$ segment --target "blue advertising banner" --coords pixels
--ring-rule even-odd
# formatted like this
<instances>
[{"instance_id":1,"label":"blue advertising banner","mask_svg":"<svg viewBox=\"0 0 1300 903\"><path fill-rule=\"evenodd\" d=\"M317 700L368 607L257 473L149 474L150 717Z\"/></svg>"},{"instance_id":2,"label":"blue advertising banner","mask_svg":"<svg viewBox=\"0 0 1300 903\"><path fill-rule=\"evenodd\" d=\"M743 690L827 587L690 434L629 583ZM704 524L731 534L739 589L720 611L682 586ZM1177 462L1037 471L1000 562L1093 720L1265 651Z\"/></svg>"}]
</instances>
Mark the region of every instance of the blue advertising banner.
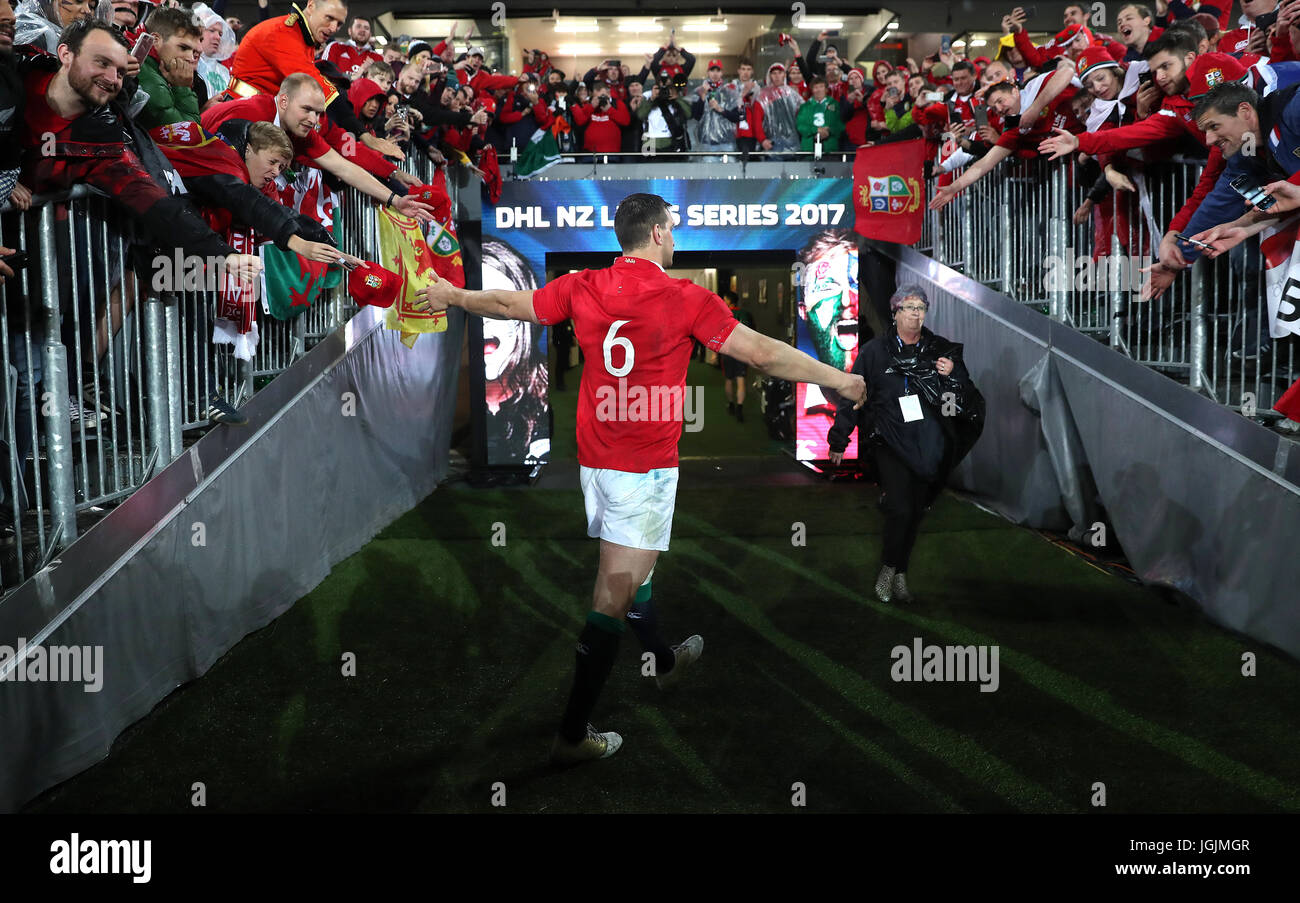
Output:
<instances>
[{"instance_id":1,"label":"blue advertising banner","mask_svg":"<svg viewBox=\"0 0 1300 903\"><path fill-rule=\"evenodd\" d=\"M799 348L847 370L856 356L857 316L856 240L853 236L852 178L779 180L695 179L506 181L498 204L483 207L483 288L530 290L544 285L548 253L609 253L611 264L619 249L613 226L618 203L632 193L653 193L665 198L674 212L674 245L678 252L779 251L796 253L796 280L802 284L807 267L818 273L818 305L810 312L800 303ZM527 464L545 460L549 450L546 337L543 327L484 321L484 361L487 413L489 466ZM799 386L800 459L825 457L826 408L834 403L816 391L816 422L803 437L804 386ZM855 262L848 266L848 248Z\"/></svg>"}]
</instances>

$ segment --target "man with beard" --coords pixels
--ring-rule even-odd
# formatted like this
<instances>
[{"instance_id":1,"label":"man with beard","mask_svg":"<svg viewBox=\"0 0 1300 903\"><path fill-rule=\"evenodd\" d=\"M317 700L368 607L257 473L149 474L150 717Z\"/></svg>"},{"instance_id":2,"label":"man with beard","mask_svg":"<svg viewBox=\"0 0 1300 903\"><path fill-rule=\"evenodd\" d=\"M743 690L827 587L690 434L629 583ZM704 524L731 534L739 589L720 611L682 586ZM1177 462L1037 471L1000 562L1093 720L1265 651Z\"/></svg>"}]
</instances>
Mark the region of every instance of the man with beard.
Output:
<instances>
[{"instance_id":1,"label":"man with beard","mask_svg":"<svg viewBox=\"0 0 1300 903\"><path fill-rule=\"evenodd\" d=\"M801 140L797 125L798 112L804 100L798 91L786 84L786 70L784 65L778 62L770 66L767 75L767 84L759 94L758 100L764 111L764 129L774 151L787 153L799 150Z\"/></svg>"},{"instance_id":2,"label":"man with beard","mask_svg":"<svg viewBox=\"0 0 1300 903\"><path fill-rule=\"evenodd\" d=\"M36 193L64 190L85 182L123 205L160 247L180 249L199 259L223 261L226 275L248 283L256 279L262 268L259 256L238 253L202 221L182 195L173 195L156 180L139 155L148 155L152 166L166 167L166 162L148 137L133 127L114 100L120 93L130 54L124 38L111 26L97 20L81 20L65 29L58 46L57 71L48 56L34 59L25 79L22 182ZM212 423L245 424L246 418L216 394L209 397L208 416ZM91 261L91 268L105 266L104 281L114 278L108 261ZM99 343L106 341L107 320L99 325ZM93 302L92 294L78 285L78 295ZM59 248L60 253L81 255L74 246ZM83 319L87 323L96 322L102 311ZM69 291L60 301L67 303L73 297Z\"/></svg>"},{"instance_id":3,"label":"man with beard","mask_svg":"<svg viewBox=\"0 0 1300 903\"><path fill-rule=\"evenodd\" d=\"M796 309L806 339L800 338L800 350L813 353L819 361L839 370L849 371L856 357L859 343L858 290L858 249L852 233L845 230L829 230L816 236L800 253L799 296ZM803 411L813 425L807 430L801 427L800 435L824 437L834 418L839 396L816 385L800 383L796 390L796 410Z\"/></svg>"},{"instance_id":4,"label":"man with beard","mask_svg":"<svg viewBox=\"0 0 1300 903\"><path fill-rule=\"evenodd\" d=\"M371 24L368 18L359 16L353 18L348 30L348 38L344 40L334 40L325 45L322 56L334 64L350 79L356 79L364 65L371 61L383 61L383 56L371 42Z\"/></svg>"},{"instance_id":5,"label":"man with beard","mask_svg":"<svg viewBox=\"0 0 1300 903\"><path fill-rule=\"evenodd\" d=\"M34 66L25 77L25 128L23 132L23 183L36 193L66 189L80 183L90 184L117 200L139 218L160 245L181 248L199 257L223 257L231 269L252 276L261 270L256 256L244 261L194 214L181 196L173 196L153 180L134 151L128 146L120 111L109 105L120 91L129 53L124 40L107 24L92 20L78 22L66 29L58 50L59 69L51 71L48 65ZM55 137L51 154L48 136Z\"/></svg>"}]
</instances>

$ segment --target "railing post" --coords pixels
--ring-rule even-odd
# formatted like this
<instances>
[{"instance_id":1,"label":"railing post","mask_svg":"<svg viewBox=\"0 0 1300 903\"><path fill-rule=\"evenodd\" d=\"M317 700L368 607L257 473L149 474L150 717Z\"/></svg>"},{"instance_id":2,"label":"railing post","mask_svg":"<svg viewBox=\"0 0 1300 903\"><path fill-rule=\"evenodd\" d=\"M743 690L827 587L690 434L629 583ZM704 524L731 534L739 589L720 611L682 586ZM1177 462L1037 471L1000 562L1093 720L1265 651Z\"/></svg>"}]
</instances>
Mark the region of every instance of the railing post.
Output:
<instances>
[{"instance_id":1,"label":"railing post","mask_svg":"<svg viewBox=\"0 0 1300 903\"><path fill-rule=\"evenodd\" d=\"M144 301L143 337L145 374L148 406L147 410L150 442L158 454L159 467L166 466L175 456L172 451L170 407L168 398L169 388L167 326L166 303L160 295L152 293ZM200 404L207 400L200 398Z\"/></svg>"},{"instance_id":2,"label":"railing post","mask_svg":"<svg viewBox=\"0 0 1300 903\"><path fill-rule=\"evenodd\" d=\"M70 413L70 400L66 349L61 342L59 267L43 266L41 270L43 316L45 332L42 381L45 388L40 401L45 418L52 523L59 536L60 547L65 547L77 539L75 486ZM56 249L55 220L55 204L45 204L41 210L40 221L41 248ZM69 254L75 253L74 239L69 218L68 245Z\"/></svg>"},{"instance_id":3,"label":"railing post","mask_svg":"<svg viewBox=\"0 0 1300 903\"><path fill-rule=\"evenodd\" d=\"M1111 256L1112 266L1108 271L1109 275L1115 273L1115 267L1119 266L1124 280L1110 276L1113 286L1111 294L1109 332L1111 348L1118 351L1121 347L1121 336L1120 319L1124 306L1124 295L1126 291L1133 293L1134 275L1130 272L1137 255L1131 255L1121 258L1123 249L1116 230L1119 226L1113 226L1111 237ZM1117 214L1121 200L1119 192L1115 190L1112 194L1113 209ZM1117 223L1119 217L1115 214L1112 221ZM1123 264L1118 263L1123 259Z\"/></svg>"},{"instance_id":4,"label":"railing post","mask_svg":"<svg viewBox=\"0 0 1300 903\"><path fill-rule=\"evenodd\" d=\"M1049 255L1064 263L1064 270L1069 276L1065 285L1060 284L1063 280L1056 280L1053 289L1049 294L1049 310L1051 318L1063 323L1065 316L1066 294L1070 289L1075 267L1068 245L1069 225L1071 221L1067 202L1066 165L1053 166L1049 183L1048 240Z\"/></svg>"},{"instance_id":5,"label":"railing post","mask_svg":"<svg viewBox=\"0 0 1300 903\"><path fill-rule=\"evenodd\" d=\"M1190 271L1191 285L1191 339L1189 388L1201 393L1205 387L1205 370L1207 331L1205 321L1204 294L1204 258L1200 257L1195 261ZM1245 375L1243 371L1243 384Z\"/></svg>"}]
</instances>

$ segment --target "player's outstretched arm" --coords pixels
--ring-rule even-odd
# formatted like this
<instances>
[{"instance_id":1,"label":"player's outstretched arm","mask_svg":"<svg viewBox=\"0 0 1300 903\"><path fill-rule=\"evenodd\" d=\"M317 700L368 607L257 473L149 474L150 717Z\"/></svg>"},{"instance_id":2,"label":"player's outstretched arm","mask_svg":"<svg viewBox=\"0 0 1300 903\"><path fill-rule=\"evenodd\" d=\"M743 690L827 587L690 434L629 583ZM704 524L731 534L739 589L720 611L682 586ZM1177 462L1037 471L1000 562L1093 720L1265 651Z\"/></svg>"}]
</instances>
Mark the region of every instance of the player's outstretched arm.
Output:
<instances>
[{"instance_id":1,"label":"player's outstretched arm","mask_svg":"<svg viewBox=\"0 0 1300 903\"><path fill-rule=\"evenodd\" d=\"M538 323L533 307L533 292L500 290L475 291L459 288L435 275L434 282L416 292L420 300L413 305L418 311L442 311L452 306L461 308L470 313L494 319L510 319Z\"/></svg>"},{"instance_id":2,"label":"player's outstretched arm","mask_svg":"<svg viewBox=\"0 0 1300 903\"><path fill-rule=\"evenodd\" d=\"M833 390L855 402L855 407L860 407L866 396L866 386L862 376L826 365L793 347L757 332L739 323L719 350L722 354L745 362L776 378L816 384Z\"/></svg>"}]
</instances>

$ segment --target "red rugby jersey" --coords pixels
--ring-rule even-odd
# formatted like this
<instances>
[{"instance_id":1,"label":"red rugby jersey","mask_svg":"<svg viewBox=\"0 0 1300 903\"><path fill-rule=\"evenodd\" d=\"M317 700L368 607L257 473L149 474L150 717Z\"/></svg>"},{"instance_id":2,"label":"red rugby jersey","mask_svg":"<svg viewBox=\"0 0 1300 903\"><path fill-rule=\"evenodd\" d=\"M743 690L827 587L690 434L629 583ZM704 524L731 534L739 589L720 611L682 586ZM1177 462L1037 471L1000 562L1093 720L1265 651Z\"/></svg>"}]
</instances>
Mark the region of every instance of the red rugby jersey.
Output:
<instances>
[{"instance_id":1,"label":"red rugby jersey","mask_svg":"<svg viewBox=\"0 0 1300 903\"><path fill-rule=\"evenodd\" d=\"M586 357L577 410L578 461L584 466L638 473L676 465L686 397L686 375L694 338L717 351L738 323L719 296L689 281L669 277L655 262L621 255L611 267L560 276L533 294L534 314L541 323L550 325L572 318L578 343Z\"/></svg>"}]
</instances>

